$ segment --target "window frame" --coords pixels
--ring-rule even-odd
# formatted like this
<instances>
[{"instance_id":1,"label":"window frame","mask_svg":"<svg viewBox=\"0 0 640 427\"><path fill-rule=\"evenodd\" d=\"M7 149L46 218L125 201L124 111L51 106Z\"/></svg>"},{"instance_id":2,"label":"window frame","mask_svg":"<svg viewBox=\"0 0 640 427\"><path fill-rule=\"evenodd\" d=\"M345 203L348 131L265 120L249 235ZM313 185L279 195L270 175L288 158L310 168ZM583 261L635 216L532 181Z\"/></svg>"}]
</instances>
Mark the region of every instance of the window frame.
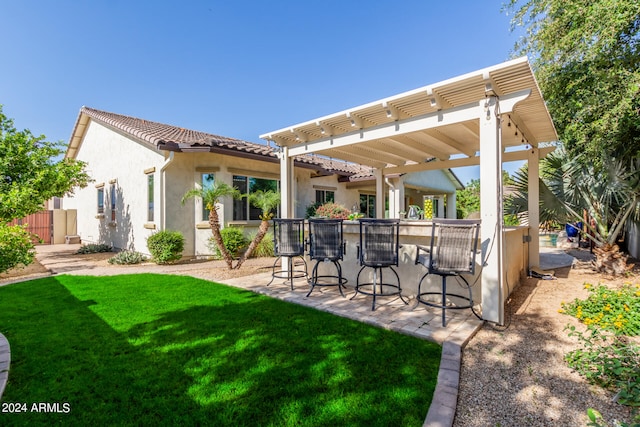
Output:
<instances>
[{"instance_id":1,"label":"window frame","mask_svg":"<svg viewBox=\"0 0 640 427\"><path fill-rule=\"evenodd\" d=\"M203 191L206 187L204 179L206 175L211 176L211 184L215 184L215 174L212 172L200 172L200 180L199 184ZM202 216L201 217L201 221L205 222L209 222L209 210L207 209L203 199L200 197L200 202L202 206L201 212Z\"/></svg>"},{"instance_id":2,"label":"window frame","mask_svg":"<svg viewBox=\"0 0 640 427\"><path fill-rule=\"evenodd\" d=\"M359 198L360 213L364 214L367 218L376 218L376 195L372 194L364 193L360 193ZM363 204L363 198L365 198L365 202Z\"/></svg>"},{"instance_id":3,"label":"window frame","mask_svg":"<svg viewBox=\"0 0 640 427\"><path fill-rule=\"evenodd\" d=\"M335 202L335 191L333 190L317 189L314 191L316 192L316 196L315 197L316 203L321 205L326 203Z\"/></svg>"},{"instance_id":4,"label":"window frame","mask_svg":"<svg viewBox=\"0 0 640 427\"><path fill-rule=\"evenodd\" d=\"M117 195L116 191L117 191L116 183L111 183L110 186L110 191L109 198L111 214L111 221L114 222L116 221L116 215L117 209L116 205L117 201Z\"/></svg>"},{"instance_id":5,"label":"window frame","mask_svg":"<svg viewBox=\"0 0 640 427\"><path fill-rule=\"evenodd\" d=\"M260 209L252 206L246 197L241 197L243 198L233 200L233 204L232 215L233 221L249 221L260 220L259 216L262 213ZM247 194L251 192L251 180L257 180L272 181L276 183L276 187L279 192L280 180L272 178L264 178L259 176L245 175L239 173L237 174L232 174L232 185L242 194ZM244 178L244 185L247 191L243 191L236 186L236 181L240 178ZM276 214L280 209L279 205L276 209ZM242 215L237 214L242 210Z\"/></svg>"},{"instance_id":6,"label":"window frame","mask_svg":"<svg viewBox=\"0 0 640 427\"><path fill-rule=\"evenodd\" d=\"M155 173L148 173L147 176L147 222L154 222L155 200Z\"/></svg>"},{"instance_id":7,"label":"window frame","mask_svg":"<svg viewBox=\"0 0 640 427\"><path fill-rule=\"evenodd\" d=\"M104 201L105 192L104 190L104 186L102 186L97 188L97 214L102 215L104 214L105 205Z\"/></svg>"}]
</instances>

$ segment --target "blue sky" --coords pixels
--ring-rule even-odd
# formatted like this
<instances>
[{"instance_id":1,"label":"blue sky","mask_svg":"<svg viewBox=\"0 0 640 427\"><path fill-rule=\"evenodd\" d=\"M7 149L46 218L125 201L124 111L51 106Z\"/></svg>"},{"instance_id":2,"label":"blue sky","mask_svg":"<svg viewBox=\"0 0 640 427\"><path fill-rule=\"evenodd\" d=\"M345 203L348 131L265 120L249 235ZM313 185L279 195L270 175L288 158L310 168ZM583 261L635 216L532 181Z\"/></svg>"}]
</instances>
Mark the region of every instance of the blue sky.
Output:
<instances>
[{"instance_id":1,"label":"blue sky","mask_svg":"<svg viewBox=\"0 0 640 427\"><path fill-rule=\"evenodd\" d=\"M0 73L0 101L7 116L14 119L17 129L27 129L52 141L68 141L81 106L85 106L259 143L261 134L509 60L516 38L510 31L510 17L500 10L504 0L396 1L314 0L234 1L58 0L0 0L0 40L4 40ZM477 168L455 169L463 184L478 176Z\"/></svg>"}]
</instances>

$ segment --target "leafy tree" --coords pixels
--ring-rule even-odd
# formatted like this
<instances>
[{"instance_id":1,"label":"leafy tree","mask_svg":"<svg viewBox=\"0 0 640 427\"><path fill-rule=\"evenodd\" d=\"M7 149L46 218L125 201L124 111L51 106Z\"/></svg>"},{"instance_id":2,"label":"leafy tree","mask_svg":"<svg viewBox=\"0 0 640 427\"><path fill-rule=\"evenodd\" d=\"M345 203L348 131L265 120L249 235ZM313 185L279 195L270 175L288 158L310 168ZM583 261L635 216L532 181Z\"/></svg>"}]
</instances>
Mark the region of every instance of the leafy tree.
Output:
<instances>
[{"instance_id":1,"label":"leafy tree","mask_svg":"<svg viewBox=\"0 0 640 427\"><path fill-rule=\"evenodd\" d=\"M524 27L527 33L516 46L517 53L530 55L542 91L567 154L567 162L561 165L562 176L557 179L543 179L558 202L568 202L561 209L583 207L597 223L592 227L602 254L614 256L619 251L615 243L624 226L624 220L640 210L640 182L632 177L638 173L638 160L640 156L640 19L637 0L510 0L507 9L515 11L512 27Z\"/></svg>"},{"instance_id":2,"label":"leafy tree","mask_svg":"<svg viewBox=\"0 0 640 427\"><path fill-rule=\"evenodd\" d=\"M468 183L467 183L464 189L457 192L456 194L457 216L459 218L466 218L469 214L480 212L480 179L473 179ZM502 173L502 179L503 185L513 185L513 179L508 172L503 170Z\"/></svg>"},{"instance_id":3,"label":"leafy tree","mask_svg":"<svg viewBox=\"0 0 640 427\"><path fill-rule=\"evenodd\" d=\"M640 157L640 15L638 0L511 0L506 8L515 12L512 22L513 27L524 27L527 33L515 47L519 54L528 54L532 59L537 78L560 137L570 154L585 152L590 162L597 168L603 167L609 157L624 160Z\"/></svg>"},{"instance_id":4,"label":"leafy tree","mask_svg":"<svg viewBox=\"0 0 640 427\"><path fill-rule=\"evenodd\" d=\"M473 179L466 185L464 189L456 192L457 217L461 218L466 218L470 213L480 212L480 179Z\"/></svg>"},{"instance_id":5,"label":"leafy tree","mask_svg":"<svg viewBox=\"0 0 640 427\"><path fill-rule=\"evenodd\" d=\"M75 187L84 187L91 180L85 170L85 163L69 159L57 160L64 152L62 142L53 143L46 141L44 134L36 138L29 130L17 131L12 120L5 116L0 105L0 234L2 238L2 251L0 251L0 273L20 264L26 265L33 261L33 243L23 227L9 227L7 223L42 210L44 202L53 197L61 197L72 192Z\"/></svg>"},{"instance_id":6,"label":"leafy tree","mask_svg":"<svg viewBox=\"0 0 640 427\"><path fill-rule=\"evenodd\" d=\"M201 198L206 208L209 212L209 223L212 233L213 239L227 265L228 269L233 269L233 257L226 248L220 230L220 222L217 209L217 205L221 198L230 196L236 198L239 196L237 189L234 188L225 183L215 182L207 188L197 188L189 190L182 198L182 205L189 199L197 197Z\"/></svg>"},{"instance_id":7,"label":"leafy tree","mask_svg":"<svg viewBox=\"0 0 640 427\"><path fill-rule=\"evenodd\" d=\"M279 205L281 196L279 192L271 190L263 191L258 189L258 191L245 195L253 206L260 208L262 212L260 216L261 222L257 233L249 245L247 249L238 261L235 268L239 269L244 262L249 258L268 232L269 220L274 217L272 211Z\"/></svg>"},{"instance_id":8,"label":"leafy tree","mask_svg":"<svg viewBox=\"0 0 640 427\"><path fill-rule=\"evenodd\" d=\"M17 131L13 124L13 120L7 118L2 112L2 106L0 106L0 222L6 223L17 218L21 218L42 210L44 202L54 197L61 197L72 192L73 188L86 186L90 179L85 170L85 163L71 159L53 160L64 153L64 145L60 142L54 143L46 141L44 135L37 137L33 136L29 130Z\"/></svg>"}]
</instances>

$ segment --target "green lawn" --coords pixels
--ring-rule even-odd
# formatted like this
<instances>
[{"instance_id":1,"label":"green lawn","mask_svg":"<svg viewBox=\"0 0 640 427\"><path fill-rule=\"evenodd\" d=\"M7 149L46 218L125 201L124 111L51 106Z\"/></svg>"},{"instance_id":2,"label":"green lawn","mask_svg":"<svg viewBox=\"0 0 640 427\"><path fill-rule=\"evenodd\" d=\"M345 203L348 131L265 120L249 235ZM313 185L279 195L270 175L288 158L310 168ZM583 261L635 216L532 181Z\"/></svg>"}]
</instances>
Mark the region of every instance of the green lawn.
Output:
<instances>
[{"instance_id":1,"label":"green lawn","mask_svg":"<svg viewBox=\"0 0 640 427\"><path fill-rule=\"evenodd\" d=\"M57 276L0 287L0 331L10 340L12 363L2 403L44 403L68 403L70 413L0 413L0 425L68 424L81 425L140 425L313 426L421 426L434 392L440 359L439 345L242 290L189 277L144 274L103 277Z\"/></svg>"}]
</instances>

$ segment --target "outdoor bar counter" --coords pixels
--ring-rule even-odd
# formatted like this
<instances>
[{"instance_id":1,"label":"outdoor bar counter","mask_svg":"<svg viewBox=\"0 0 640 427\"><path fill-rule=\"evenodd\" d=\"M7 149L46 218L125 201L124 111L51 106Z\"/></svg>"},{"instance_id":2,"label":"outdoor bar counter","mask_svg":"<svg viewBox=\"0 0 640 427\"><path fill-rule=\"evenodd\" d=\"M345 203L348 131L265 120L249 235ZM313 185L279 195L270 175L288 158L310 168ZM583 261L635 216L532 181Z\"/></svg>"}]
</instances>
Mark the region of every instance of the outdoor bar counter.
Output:
<instances>
[{"instance_id":1,"label":"outdoor bar counter","mask_svg":"<svg viewBox=\"0 0 640 427\"><path fill-rule=\"evenodd\" d=\"M432 223L428 220L401 220L399 231L399 266L394 268L399 276L403 295L413 297L417 294L418 281L426 272L426 268L415 264L416 252L416 245L429 246L432 232ZM528 242L529 228L525 226L518 227L505 227L504 259L505 281L502 294L504 301L526 274L528 269ZM343 221L344 238L346 245L346 253L341 263L344 276L348 279L347 292L352 292L355 286L358 273L361 269L358 258L358 250L360 229L358 221ZM474 302L481 303L481 289L482 261L486 255L486 251L491 249L479 242L475 277L466 277L472 286ZM441 284L441 276L428 277L430 290L439 291ZM331 263L321 263L319 267L320 274L334 274L335 269ZM372 268L365 268L360 277L360 282L372 282ZM447 283L448 288L453 292L461 292L456 278L451 278ZM396 280L392 272L383 272L384 281L392 283ZM306 257L310 273L314 264ZM366 296L360 295L356 298L365 298Z\"/></svg>"}]
</instances>

